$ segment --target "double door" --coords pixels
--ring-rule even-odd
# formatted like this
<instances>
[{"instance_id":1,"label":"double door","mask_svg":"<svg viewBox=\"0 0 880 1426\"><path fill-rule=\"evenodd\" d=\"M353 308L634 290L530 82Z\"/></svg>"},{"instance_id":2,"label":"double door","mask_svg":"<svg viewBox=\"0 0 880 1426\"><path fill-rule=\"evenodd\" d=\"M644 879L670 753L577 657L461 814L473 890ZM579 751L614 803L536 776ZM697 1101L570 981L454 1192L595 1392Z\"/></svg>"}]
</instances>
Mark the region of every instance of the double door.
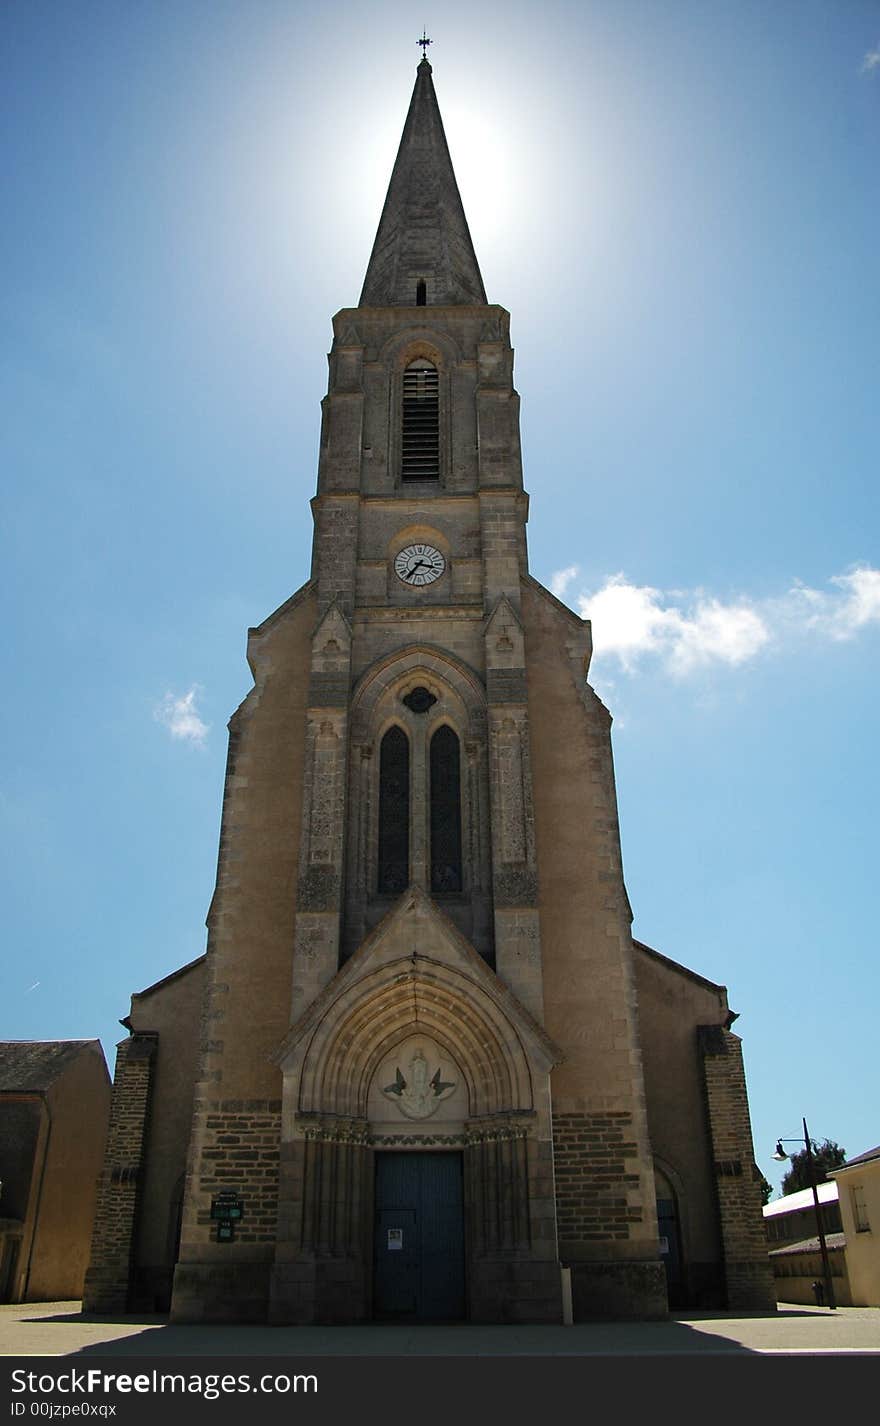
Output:
<instances>
[{"instance_id":1,"label":"double door","mask_svg":"<svg viewBox=\"0 0 880 1426\"><path fill-rule=\"evenodd\" d=\"M374 1258L374 1319L405 1322L460 1320L464 1315L463 1181L461 1152L388 1152L376 1154Z\"/></svg>"}]
</instances>

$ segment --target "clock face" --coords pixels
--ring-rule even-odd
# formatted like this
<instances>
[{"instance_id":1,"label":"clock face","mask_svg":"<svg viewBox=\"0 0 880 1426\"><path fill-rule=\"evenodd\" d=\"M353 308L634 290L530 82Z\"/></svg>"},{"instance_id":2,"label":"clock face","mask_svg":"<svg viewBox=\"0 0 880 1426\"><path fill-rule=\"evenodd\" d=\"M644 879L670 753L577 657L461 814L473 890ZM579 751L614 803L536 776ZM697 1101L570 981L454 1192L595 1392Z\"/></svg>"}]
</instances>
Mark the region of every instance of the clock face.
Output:
<instances>
[{"instance_id":1,"label":"clock face","mask_svg":"<svg viewBox=\"0 0 880 1426\"><path fill-rule=\"evenodd\" d=\"M431 584L444 573L447 564L443 555L436 547L425 544L411 544L400 550L394 561L395 572L402 582L413 587L421 587Z\"/></svg>"}]
</instances>

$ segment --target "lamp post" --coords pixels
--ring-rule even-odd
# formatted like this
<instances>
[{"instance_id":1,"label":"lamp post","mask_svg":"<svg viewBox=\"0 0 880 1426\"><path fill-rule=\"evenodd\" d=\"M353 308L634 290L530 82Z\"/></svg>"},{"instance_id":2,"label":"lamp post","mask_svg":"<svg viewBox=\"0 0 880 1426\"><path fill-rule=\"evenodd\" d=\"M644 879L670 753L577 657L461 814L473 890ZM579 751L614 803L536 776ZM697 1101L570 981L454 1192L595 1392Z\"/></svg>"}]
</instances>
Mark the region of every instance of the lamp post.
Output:
<instances>
[{"instance_id":1,"label":"lamp post","mask_svg":"<svg viewBox=\"0 0 880 1426\"><path fill-rule=\"evenodd\" d=\"M820 1249L822 1259L827 1305L833 1311L836 1307L831 1269L819 1200L812 1149L812 1144L804 1117L803 1122L803 1141L806 1151L808 1173L813 1196ZM802 1142L794 1139L778 1139L773 1157L775 1161L783 1161L791 1157L783 1150L783 1143Z\"/></svg>"}]
</instances>

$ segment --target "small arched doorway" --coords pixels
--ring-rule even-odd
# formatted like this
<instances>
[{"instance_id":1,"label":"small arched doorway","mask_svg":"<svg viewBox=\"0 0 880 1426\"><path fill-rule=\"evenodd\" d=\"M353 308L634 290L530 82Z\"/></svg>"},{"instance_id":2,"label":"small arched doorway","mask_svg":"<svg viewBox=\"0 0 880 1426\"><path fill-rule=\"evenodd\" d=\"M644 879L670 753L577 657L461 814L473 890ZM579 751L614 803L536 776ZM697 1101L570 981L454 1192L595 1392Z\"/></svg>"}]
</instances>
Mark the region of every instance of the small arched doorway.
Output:
<instances>
[{"instance_id":1,"label":"small arched doorway","mask_svg":"<svg viewBox=\"0 0 880 1426\"><path fill-rule=\"evenodd\" d=\"M678 1196L669 1176L655 1161L654 1169L660 1249L666 1272L669 1309L676 1310L687 1305L686 1279L683 1258Z\"/></svg>"}]
</instances>

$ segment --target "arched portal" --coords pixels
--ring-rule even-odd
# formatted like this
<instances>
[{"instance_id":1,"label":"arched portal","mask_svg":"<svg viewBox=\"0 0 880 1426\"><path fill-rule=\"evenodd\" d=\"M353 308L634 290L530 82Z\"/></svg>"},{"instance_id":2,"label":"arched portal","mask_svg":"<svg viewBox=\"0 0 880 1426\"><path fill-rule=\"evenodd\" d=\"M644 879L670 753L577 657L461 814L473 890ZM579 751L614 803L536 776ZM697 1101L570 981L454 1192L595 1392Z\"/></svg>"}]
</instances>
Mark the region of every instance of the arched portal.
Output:
<instances>
[{"instance_id":1,"label":"arched portal","mask_svg":"<svg viewBox=\"0 0 880 1426\"><path fill-rule=\"evenodd\" d=\"M559 1320L559 1271L556 1257L550 1146L549 1071L559 1056L555 1047L427 896L411 888L288 1036L278 1058L284 1077L281 1202L285 1209L273 1276L273 1321L367 1320L382 1303L382 1285L377 1278L376 1191L409 1172L424 1221L438 1212L456 1170L452 1158L442 1166L394 1164L377 1172L377 1155L444 1154L460 1156L462 1203L458 1245L449 1239L444 1252L462 1255L462 1311L472 1320L504 1320L510 1281L520 1276L545 1284L547 1319ZM406 1252L409 1244L394 1237L384 1240L386 1252ZM420 1186L423 1167L436 1188ZM406 1224L384 1221L385 1233ZM379 1202L380 1214L395 1206Z\"/></svg>"}]
</instances>

